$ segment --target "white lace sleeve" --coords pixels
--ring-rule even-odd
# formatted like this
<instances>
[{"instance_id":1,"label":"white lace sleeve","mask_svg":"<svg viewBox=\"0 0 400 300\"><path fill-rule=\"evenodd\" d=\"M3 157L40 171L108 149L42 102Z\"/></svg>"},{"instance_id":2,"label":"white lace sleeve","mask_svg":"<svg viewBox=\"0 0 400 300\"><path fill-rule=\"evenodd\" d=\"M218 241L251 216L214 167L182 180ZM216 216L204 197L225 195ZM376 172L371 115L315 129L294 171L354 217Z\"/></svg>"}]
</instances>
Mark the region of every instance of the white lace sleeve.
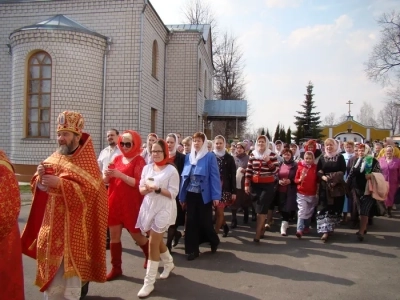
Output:
<instances>
[{"instance_id":1,"label":"white lace sleeve","mask_svg":"<svg viewBox=\"0 0 400 300\"><path fill-rule=\"evenodd\" d=\"M168 189L171 194L171 199L174 200L178 194L179 190L179 185L180 181L179 179L179 175L175 167L171 166L172 167L171 169L169 178L168 183Z\"/></svg>"},{"instance_id":2,"label":"white lace sleeve","mask_svg":"<svg viewBox=\"0 0 400 300\"><path fill-rule=\"evenodd\" d=\"M146 175L148 171L148 166L150 165L145 165L142 171L141 176L139 187L143 187L145 184L146 179Z\"/></svg>"}]
</instances>

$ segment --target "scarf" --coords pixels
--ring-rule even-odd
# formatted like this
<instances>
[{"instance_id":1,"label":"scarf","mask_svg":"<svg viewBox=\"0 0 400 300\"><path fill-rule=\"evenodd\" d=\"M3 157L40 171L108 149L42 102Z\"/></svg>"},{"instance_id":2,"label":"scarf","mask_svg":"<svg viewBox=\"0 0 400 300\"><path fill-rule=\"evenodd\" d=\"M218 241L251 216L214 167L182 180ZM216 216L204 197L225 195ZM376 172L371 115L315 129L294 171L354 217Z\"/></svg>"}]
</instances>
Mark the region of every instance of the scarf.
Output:
<instances>
[{"instance_id":1,"label":"scarf","mask_svg":"<svg viewBox=\"0 0 400 300\"><path fill-rule=\"evenodd\" d=\"M332 158L338 155L338 146L337 141L331 138L327 138L325 141L325 145L328 142L329 142L333 143L333 147L334 147L332 152L330 153L328 153L325 146L325 149L324 156L328 158Z\"/></svg>"},{"instance_id":2,"label":"scarf","mask_svg":"<svg viewBox=\"0 0 400 300\"><path fill-rule=\"evenodd\" d=\"M156 162L153 160L156 165L159 166L163 166L169 163L169 159L170 159L168 150L168 146L166 142L164 140L160 139L157 141L160 141L163 145L161 146L164 154L164 159L162 161L158 162Z\"/></svg>"},{"instance_id":3,"label":"scarf","mask_svg":"<svg viewBox=\"0 0 400 300\"><path fill-rule=\"evenodd\" d=\"M226 152L225 147L226 149L226 141L224 137L223 136L219 136L218 139L223 139L223 148L224 149L220 150L215 149L215 145L213 146L213 150L214 154L218 157L222 157L224 156ZM214 141L215 143L215 140Z\"/></svg>"},{"instance_id":4,"label":"scarf","mask_svg":"<svg viewBox=\"0 0 400 300\"><path fill-rule=\"evenodd\" d=\"M149 154L151 154L151 148L150 148L148 140L150 136L151 136L157 139L158 141L158 137L157 134L153 133L149 133L151 134L148 134L146 142L146 147L148 155Z\"/></svg>"},{"instance_id":5,"label":"scarf","mask_svg":"<svg viewBox=\"0 0 400 300\"><path fill-rule=\"evenodd\" d=\"M129 133L132 137L132 146L128 152L124 152L121 146L120 147L120 142L122 142L122 136L121 134L118 138L118 145L117 145L121 152L124 157L128 158L132 158L140 154L140 149L142 142L140 135L135 131L131 130L127 130L122 133Z\"/></svg>"},{"instance_id":6,"label":"scarf","mask_svg":"<svg viewBox=\"0 0 400 300\"><path fill-rule=\"evenodd\" d=\"M276 140L274 144L275 148L275 153L279 155L281 155L282 149L283 151L284 146L283 142L281 140L277 140L277 142ZM279 152L277 149L277 144L280 144L281 145L281 149Z\"/></svg>"},{"instance_id":7,"label":"scarf","mask_svg":"<svg viewBox=\"0 0 400 300\"><path fill-rule=\"evenodd\" d=\"M314 163L308 164L305 162L305 159L301 161L302 166L303 166L309 169ZM306 151L304 155L304 157L307 155L311 155L313 157L312 162L316 161L315 160L315 157L313 152L311 151Z\"/></svg>"},{"instance_id":8,"label":"scarf","mask_svg":"<svg viewBox=\"0 0 400 300\"><path fill-rule=\"evenodd\" d=\"M171 150L173 151L169 151L169 157L172 158L170 157L175 157L177 150L179 143L178 145L178 140L177 135L173 133L169 133L166 138L171 137L174 139L175 143L174 149Z\"/></svg>"},{"instance_id":9,"label":"scarf","mask_svg":"<svg viewBox=\"0 0 400 300\"><path fill-rule=\"evenodd\" d=\"M196 149L195 151L193 140L192 142L191 151L189 155L189 160L191 165L197 165L197 162L202 158L208 153L208 141L206 135L204 134L205 135L205 139L203 144L200 150L196 153Z\"/></svg>"},{"instance_id":10,"label":"scarf","mask_svg":"<svg viewBox=\"0 0 400 300\"><path fill-rule=\"evenodd\" d=\"M246 156L246 153L244 152L240 154L236 154L236 158L240 159Z\"/></svg>"},{"instance_id":11,"label":"scarf","mask_svg":"<svg viewBox=\"0 0 400 300\"><path fill-rule=\"evenodd\" d=\"M288 165L290 165L294 163L294 158L292 155L291 157L287 162L284 158L283 163L283 164Z\"/></svg>"},{"instance_id":12,"label":"scarf","mask_svg":"<svg viewBox=\"0 0 400 300\"><path fill-rule=\"evenodd\" d=\"M261 160L265 157L270 155L272 151L269 149L269 145L270 143L268 138L264 135L265 136L259 136L256 141L255 149L252 152L252 153L255 158L256 159ZM258 140L261 138L265 138L266 142L266 149L261 154L260 150L260 146L258 144Z\"/></svg>"}]
</instances>

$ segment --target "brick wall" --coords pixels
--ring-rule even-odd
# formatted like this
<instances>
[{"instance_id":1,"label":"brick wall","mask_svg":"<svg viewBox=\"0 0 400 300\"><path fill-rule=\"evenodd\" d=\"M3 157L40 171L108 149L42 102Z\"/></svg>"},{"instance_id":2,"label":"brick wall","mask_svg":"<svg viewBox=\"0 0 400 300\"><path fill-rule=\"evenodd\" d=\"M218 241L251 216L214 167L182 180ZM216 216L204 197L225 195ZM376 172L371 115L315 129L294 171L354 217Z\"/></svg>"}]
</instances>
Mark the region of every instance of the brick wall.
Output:
<instances>
[{"instance_id":1,"label":"brick wall","mask_svg":"<svg viewBox=\"0 0 400 300\"><path fill-rule=\"evenodd\" d=\"M185 136L201 129L198 118L203 113L204 93L198 92L198 60L202 57L202 77L206 67L209 79L212 73L209 40L205 45L200 39L201 34L194 32L175 32L170 35L152 7L148 4L142 15L145 5L143 0L63 0L65 1L21 2L0 4L0 44L3 48L0 52L0 139L0 147L6 151L14 162L36 164L51 153L56 145L54 128L57 115L63 110L75 107L81 110L85 117L87 131L93 136L96 152L100 151L105 140L101 140L101 120L98 113L101 108L102 91L103 49L92 50L93 44L79 45L72 45L68 39L63 41L50 41L49 36L41 38L31 37L24 44L16 45L12 56L8 55L6 44L10 44L9 35L18 28L40 22L57 14L61 14L112 40L107 59L105 97L105 114L104 131L112 127L122 131L126 129L138 130L144 140L150 130L151 107L157 109L156 133L163 137L170 132L180 132ZM53 72L55 80L52 87L51 138L38 141L24 140L23 128L25 123L24 104L25 66L27 54L37 49L44 49L54 58ZM151 75L152 65L152 46L155 39L158 44L158 73L156 79ZM29 149L32 153L23 152L20 148ZM57 38L61 38L56 31L52 31ZM66 104L65 98L72 100Z\"/></svg>"}]
</instances>

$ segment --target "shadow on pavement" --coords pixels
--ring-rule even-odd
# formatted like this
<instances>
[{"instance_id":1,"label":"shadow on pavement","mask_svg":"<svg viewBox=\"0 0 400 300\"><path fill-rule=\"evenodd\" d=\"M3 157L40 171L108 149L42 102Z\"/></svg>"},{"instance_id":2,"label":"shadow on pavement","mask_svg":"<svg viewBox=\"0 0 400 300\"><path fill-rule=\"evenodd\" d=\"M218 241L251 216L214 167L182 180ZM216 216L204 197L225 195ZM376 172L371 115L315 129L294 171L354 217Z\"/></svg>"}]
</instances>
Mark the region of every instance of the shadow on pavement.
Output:
<instances>
[{"instance_id":1,"label":"shadow on pavement","mask_svg":"<svg viewBox=\"0 0 400 300\"><path fill-rule=\"evenodd\" d=\"M194 299L210 299L214 300L221 299L230 299L253 300L260 299L255 297L247 295L242 293L229 290L216 288L209 285L190 280L184 276L172 274L167 280L157 280L155 286L155 290L151 295L152 297L161 296L167 297L169 299L183 299L187 300ZM175 288L179 285L179 289Z\"/></svg>"},{"instance_id":2,"label":"shadow on pavement","mask_svg":"<svg viewBox=\"0 0 400 300\"><path fill-rule=\"evenodd\" d=\"M320 282L327 282L333 284L350 286L356 283L346 279L318 273L300 270L274 264L267 264L259 262L254 262L240 259L234 254L230 252L221 251L211 255L211 252L206 252L197 259L189 264L191 268L203 269L213 271L218 271L222 273L233 273L246 272L256 274L266 275L279 278L286 280ZM221 257L223 257L223 261L230 263L221 263Z\"/></svg>"},{"instance_id":3,"label":"shadow on pavement","mask_svg":"<svg viewBox=\"0 0 400 300\"><path fill-rule=\"evenodd\" d=\"M102 300L100 299L109 300L124 300L124 298L116 297L110 297L94 296L87 296L83 299L87 300L85 299Z\"/></svg>"}]
</instances>

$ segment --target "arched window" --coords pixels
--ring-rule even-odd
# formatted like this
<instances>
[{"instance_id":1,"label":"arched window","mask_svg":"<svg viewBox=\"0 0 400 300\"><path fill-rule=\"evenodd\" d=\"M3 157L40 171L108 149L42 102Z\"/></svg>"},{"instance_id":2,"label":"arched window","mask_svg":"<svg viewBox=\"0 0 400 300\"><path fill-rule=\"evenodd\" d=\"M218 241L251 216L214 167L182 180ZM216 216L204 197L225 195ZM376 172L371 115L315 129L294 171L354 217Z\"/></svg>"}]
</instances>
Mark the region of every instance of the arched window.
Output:
<instances>
[{"instance_id":1,"label":"arched window","mask_svg":"<svg viewBox=\"0 0 400 300\"><path fill-rule=\"evenodd\" d=\"M206 90L207 92L207 73L205 69L204 74L204 96L207 97Z\"/></svg>"},{"instance_id":2,"label":"arched window","mask_svg":"<svg viewBox=\"0 0 400 300\"><path fill-rule=\"evenodd\" d=\"M198 76L198 82L199 80L198 84L198 88L201 92L201 86L202 88L201 81L202 77L201 66L201 59L199 59L199 63Z\"/></svg>"},{"instance_id":3,"label":"arched window","mask_svg":"<svg viewBox=\"0 0 400 300\"><path fill-rule=\"evenodd\" d=\"M27 137L40 138L50 138L50 108L52 72L52 61L50 55L43 51L34 53L29 59L28 64L28 74L27 78L28 82L27 95Z\"/></svg>"},{"instance_id":4,"label":"arched window","mask_svg":"<svg viewBox=\"0 0 400 300\"><path fill-rule=\"evenodd\" d=\"M152 52L152 76L157 79L158 77L158 59L159 55L158 48L158 44L156 40L153 41Z\"/></svg>"}]
</instances>

